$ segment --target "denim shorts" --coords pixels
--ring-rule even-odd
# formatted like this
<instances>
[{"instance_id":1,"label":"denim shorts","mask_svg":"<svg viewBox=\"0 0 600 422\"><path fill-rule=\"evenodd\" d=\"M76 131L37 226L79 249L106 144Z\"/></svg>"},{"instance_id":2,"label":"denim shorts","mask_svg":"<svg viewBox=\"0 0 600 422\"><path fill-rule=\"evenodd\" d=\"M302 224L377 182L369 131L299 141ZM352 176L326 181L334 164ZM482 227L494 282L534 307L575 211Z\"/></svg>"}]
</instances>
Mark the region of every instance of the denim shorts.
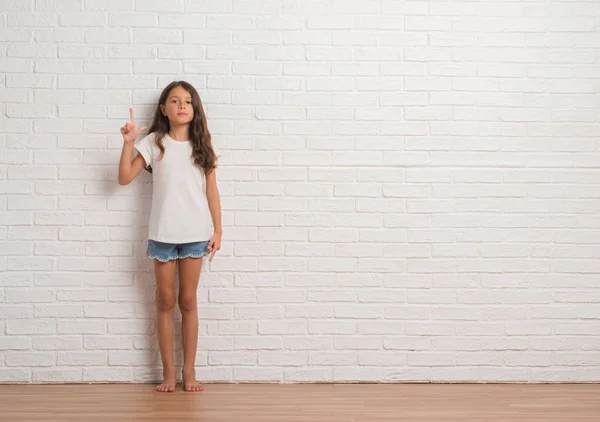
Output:
<instances>
[{"instance_id":1,"label":"denim shorts","mask_svg":"<svg viewBox=\"0 0 600 422\"><path fill-rule=\"evenodd\" d=\"M198 258L202 257L210 253L208 249L209 241L203 241L179 244L167 243L157 241L149 239L148 242L147 252L146 253L148 257L157 259L162 262L166 262L171 260L187 258L189 257Z\"/></svg>"}]
</instances>

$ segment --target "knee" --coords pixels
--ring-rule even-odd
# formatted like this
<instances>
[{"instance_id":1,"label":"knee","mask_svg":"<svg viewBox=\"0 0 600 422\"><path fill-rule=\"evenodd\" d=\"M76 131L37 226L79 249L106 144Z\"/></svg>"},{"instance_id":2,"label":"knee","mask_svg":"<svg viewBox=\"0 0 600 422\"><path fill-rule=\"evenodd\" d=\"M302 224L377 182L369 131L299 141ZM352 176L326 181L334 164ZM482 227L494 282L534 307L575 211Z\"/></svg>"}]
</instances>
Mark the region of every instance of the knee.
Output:
<instances>
[{"instance_id":1,"label":"knee","mask_svg":"<svg viewBox=\"0 0 600 422\"><path fill-rule=\"evenodd\" d=\"M175 305L175 296L172 294L162 294L164 295L159 295L157 301L158 310L162 312L172 311L174 309Z\"/></svg>"},{"instance_id":2,"label":"knee","mask_svg":"<svg viewBox=\"0 0 600 422\"><path fill-rule=\"evenodd\" d=\"M180 296L178 301L180 310L183 313L193 311L197 309L197 301L195 296L191 295L188 295L184 296Z\"/></svg>"}]
</instances>

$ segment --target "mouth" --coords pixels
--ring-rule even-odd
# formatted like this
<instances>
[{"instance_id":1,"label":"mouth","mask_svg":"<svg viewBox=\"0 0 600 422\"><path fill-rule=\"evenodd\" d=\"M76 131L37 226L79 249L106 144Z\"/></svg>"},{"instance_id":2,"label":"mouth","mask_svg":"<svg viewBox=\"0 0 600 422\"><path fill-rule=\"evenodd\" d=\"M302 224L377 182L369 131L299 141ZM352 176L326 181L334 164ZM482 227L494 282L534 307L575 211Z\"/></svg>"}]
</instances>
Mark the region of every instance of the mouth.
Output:
<instances>
[{"instance_id":1,"label":"mouth","mask_svg":"<svg viewBox=\"0 0 600 422\"><path fill-rule=\"evenodd\" d=\"M188 114L186 113L179 113L176 115L180 116L184 116Z\"/></svg>"}]
</instances>

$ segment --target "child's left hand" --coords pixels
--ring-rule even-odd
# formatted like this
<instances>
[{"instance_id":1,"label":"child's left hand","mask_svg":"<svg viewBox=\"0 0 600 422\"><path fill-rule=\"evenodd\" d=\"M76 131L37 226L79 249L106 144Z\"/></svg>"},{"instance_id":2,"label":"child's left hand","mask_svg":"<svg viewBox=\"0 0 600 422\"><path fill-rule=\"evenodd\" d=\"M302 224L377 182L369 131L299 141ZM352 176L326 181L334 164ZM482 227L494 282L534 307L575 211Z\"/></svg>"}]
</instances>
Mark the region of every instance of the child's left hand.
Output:
<instances>
[{"instance_id":1,"label":"child's left hand","mask_svg":"<svg viewBox=\"0 0 600 422\"><path fill-rule=\"evenodd\" d=\"M209 242L208 249L211 254L210 255L209 261L213 262L212 261L217 251L220 250L221 246L221 234L219 233L214 233L212 237Z\"/></svg>"}]
</instances>

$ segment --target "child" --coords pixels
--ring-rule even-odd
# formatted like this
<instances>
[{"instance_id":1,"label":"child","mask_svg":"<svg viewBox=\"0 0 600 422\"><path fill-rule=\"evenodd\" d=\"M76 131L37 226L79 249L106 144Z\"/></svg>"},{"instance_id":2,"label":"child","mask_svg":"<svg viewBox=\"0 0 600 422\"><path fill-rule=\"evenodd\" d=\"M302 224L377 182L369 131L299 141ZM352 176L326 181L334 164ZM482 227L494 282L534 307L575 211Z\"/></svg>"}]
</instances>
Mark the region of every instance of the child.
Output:
<instances>
[{"instance_id":1,"label":"child","mask_svg":"<svg viewBox=\"0 0 600 422\"><path fill-rule=\"evenodd\" d=\"M185 391L202 391L203 387L195 379L195 363L198 335L197 291L203 256L210 254L210 262L221 247L222 234L220 201L216 178L217 150L213 146L201 100L195 88L185 81L175 81L168 85L161 94L148 135L134 145L135 140L146 127L137 128L130 108L130 121L121 128L124 141L119 167L119 184L127 185L145 169L153 173L153 192L147 251L147 256L153 258L157 285L157 328L164 380L156 389L161 392L174 392L176 383L176 376L173 353L173 314L175 303L175 278L177 261L179 265L179 289L178 302L182 316L182 337L184 358L183 371L183 386ZM131 160L134 148L140 153ZM210 230L210 215L215 231Z\"/></svg>"}]
</instances>

